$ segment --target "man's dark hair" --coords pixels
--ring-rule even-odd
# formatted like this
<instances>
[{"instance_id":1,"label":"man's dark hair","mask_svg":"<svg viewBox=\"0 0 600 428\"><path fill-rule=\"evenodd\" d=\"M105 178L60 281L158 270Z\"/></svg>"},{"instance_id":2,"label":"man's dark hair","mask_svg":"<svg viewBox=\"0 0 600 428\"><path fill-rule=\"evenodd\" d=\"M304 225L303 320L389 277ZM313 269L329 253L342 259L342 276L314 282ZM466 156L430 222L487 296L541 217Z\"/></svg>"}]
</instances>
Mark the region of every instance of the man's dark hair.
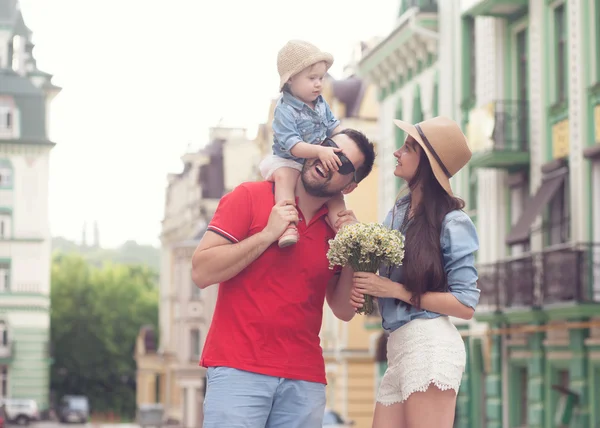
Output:
<instances>
[{"instance_id":1,"label":"man's dark hair","mask_svg":"<svg viewBox=\"0 0 600 428\"><path fill-rule=\"evenodd\" d=\"M373 143L367 138L365 134L358 130L347 128L337 133L340 134L344 134L354 141L357 145L365 158L362 166L357 169L355 177L357 182L361 181L369 175L372 170L376 156Z\"/></svg>"}]
</instances>

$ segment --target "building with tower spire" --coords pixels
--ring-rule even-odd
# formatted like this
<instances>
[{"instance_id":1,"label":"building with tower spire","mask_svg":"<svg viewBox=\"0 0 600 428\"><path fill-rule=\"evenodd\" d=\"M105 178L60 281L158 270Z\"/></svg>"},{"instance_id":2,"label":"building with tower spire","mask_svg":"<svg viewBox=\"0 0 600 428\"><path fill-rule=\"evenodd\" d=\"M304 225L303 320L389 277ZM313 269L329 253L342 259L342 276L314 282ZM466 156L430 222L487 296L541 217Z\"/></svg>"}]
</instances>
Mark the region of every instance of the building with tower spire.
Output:
<instances>
[{"instance_id":1,"label":"building with tower spire","mask_svg":"<svg viewBox=\"0 0 600 428\"><path fill-rule=\"evenodd\" d=\"M48 138L49 105L60 89L51 82L51 75L38 69L33 54L32 33L25 23L17 0L0 0L0 332L0 397L36 399L41 412L49 407L50 325L50 273L51 245L48 214L49 155L55 143Z\"/></svg>"}]
</instances>

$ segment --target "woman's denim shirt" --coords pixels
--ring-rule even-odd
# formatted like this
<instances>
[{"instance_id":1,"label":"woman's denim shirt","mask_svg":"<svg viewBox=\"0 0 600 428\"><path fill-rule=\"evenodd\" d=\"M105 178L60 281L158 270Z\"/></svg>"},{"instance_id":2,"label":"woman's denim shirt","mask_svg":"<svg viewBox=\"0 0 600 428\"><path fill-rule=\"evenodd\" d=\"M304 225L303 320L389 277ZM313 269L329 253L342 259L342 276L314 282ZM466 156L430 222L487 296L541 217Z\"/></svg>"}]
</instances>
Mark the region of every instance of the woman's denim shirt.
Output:
<instances>
[{"instance_id":1,"label":"woman's denim shirt","mask_svg":"<svg viewBox=\"0 0 600 428\"><path fill-rule=\"evenodd\" d=\"M480 292L477 288L477 271L474 265L474 253L478 250L479 244L476 228L467 214L460 210L456 210L447 214L443 221L440 239L442 256L445 270L447 277L449 291L463 304L474 309L478 303ZM414 319L424 318L429 319L439 317L438 313L400 304L393 298L378 298L379 309L383 319L382 325L385 330L391 332ZM385 226L399 229L403 222L410 196L405 196L398 201L395 206L395 215L393 209L389 212L384 222ZM387 266L381 266L380 275L390 278L394 282L403 283L402 266L392 268L389 277ZM410 251L409 247L404 251Z\"/></svg>"}]
</instances>

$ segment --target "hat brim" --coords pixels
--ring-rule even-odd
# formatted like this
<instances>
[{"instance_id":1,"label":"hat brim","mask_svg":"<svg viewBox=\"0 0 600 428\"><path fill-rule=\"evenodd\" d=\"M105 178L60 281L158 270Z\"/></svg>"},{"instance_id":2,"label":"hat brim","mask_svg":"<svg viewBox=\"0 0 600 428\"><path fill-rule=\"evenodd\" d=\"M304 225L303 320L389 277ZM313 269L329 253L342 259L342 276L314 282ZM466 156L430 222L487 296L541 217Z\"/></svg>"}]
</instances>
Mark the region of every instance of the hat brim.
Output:
<instances>
[{"instance_id":1,"label":"hat brim","mask_svg":"<svg viewBox=\"0 0 600 428\"><path fill-rule=\"evenodd\" d=\"M281 91L290 78L297 74L306 68L320 62L326 62L326 70L327 72L332 65L334 60L332 55L326 52L320 52L312 55L306 58L301 62L293 69L286 73L281 76L280 81L280 85L279 90Z\"/></svg>"},{"instance_id":2,"label":"hat brim","mask_svg":"<svg viewBox=\"0 0 600 428\"><path fill-rule=\"evenodd\" d=\"M443 171L438 162L424 143L419 133L414 125L397 119L395 119L394 124L412 137L421 147L424 151L428 159L435 177L442 187L450 196L454 196L449 179Z\"/></svg>"}]
</instances>

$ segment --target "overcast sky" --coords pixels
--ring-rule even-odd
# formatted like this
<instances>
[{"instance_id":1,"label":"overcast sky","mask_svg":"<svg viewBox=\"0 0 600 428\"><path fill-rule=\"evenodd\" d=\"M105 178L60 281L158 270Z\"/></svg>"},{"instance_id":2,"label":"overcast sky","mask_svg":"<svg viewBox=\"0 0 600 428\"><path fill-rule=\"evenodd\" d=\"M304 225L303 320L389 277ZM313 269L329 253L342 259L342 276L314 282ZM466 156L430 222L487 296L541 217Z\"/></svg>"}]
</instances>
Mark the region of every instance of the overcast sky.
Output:
<instances>
[{"instance_id":1,"label":"overcast sky","mask_svg":"<svg viewBox=\"0 0 600 428\"><path fill-rule=\"evenodd\" d=\"M50 138L58 144L52 151L50 186L50 221L53 235L79 240L83 222L99 221L102 246L116 246L131 238L141 243L158 244L167 172L180 172L181 164L179 158L189 144L197 148L206 142L208 129L222 118L227 125L248 127L252 134L257 124L265 121L270 98L277 96L278 77L276 67L277 50L291 38L305 39L334 54L336 60L330 72L339 77L353 47L358 41L386 35L393 28L399 0L302 0L218 0L21 0L25 21L34 34L34 54L41 69L55 75L54 83L64 88L52 104Z\"/></svg>"}]
</instances>

